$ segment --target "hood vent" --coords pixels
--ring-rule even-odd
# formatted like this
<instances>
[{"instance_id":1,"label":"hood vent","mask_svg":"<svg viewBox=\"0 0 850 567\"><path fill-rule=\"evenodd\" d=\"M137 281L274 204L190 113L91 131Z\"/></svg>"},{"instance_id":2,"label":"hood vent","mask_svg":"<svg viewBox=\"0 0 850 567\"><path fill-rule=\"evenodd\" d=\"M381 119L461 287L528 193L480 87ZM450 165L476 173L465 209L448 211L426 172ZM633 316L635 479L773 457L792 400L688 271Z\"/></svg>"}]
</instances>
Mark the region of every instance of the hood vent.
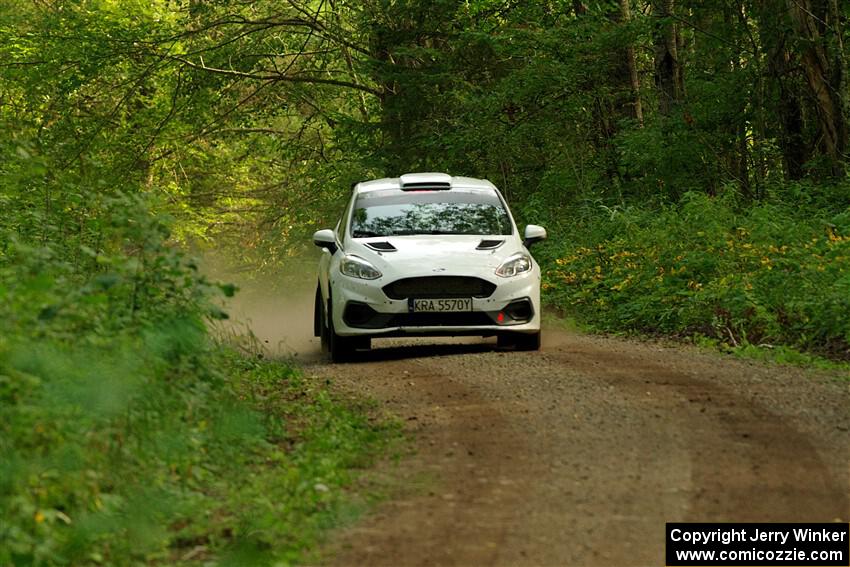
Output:
<instances>
[{"instance_id":1,"label":"hood vent","mask_svg":"<svg viewBox=\"0 0 850 567\"><path fill-rule=\"evenodd\" d=\"M377 242L368 242L364 244L371 249L380 252L394 252L398 250L389 242L385 241L379 241Z\"/></svg>"},{"instance_id":2,"label":"hood vent","mask_svg":"<svg viewBox=\"0 0 850 567\"><path fill-rule=\"evenodd\" d=\"M480 242L476 248L478 250L492 250L496 249L501 246L504 242L504 240L489 240L485 239Z\"/></svg>"},{"instance_id":3,"label":"hood vent","mask_svg":"<svg viewBox=\"0 0 850 567\"><path fill-rule=\"evenodd\" d=\"M400 188L403 191L426 191L451 190L452 177L444 173L410 173L399 176Z\"/></svg>"}]
</instances>

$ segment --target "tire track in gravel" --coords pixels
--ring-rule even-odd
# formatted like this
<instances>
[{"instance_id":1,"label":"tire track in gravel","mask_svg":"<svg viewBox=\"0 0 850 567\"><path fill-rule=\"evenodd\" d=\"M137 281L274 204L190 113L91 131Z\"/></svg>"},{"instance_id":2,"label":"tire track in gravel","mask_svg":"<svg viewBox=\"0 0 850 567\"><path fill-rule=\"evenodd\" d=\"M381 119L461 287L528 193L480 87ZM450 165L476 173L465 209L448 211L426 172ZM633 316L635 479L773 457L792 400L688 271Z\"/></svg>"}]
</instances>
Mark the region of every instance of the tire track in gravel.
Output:
<instances>
[{"instance_id":1,"label":"tire track in gravel","mask_svg":"<svg viewBox=\"0 0 850 567\"><path fill-rule=\"evenodd\" d=\"M846 517L848 506L847 494L835 489L840 485L808 438L761 404L742 399L741 395L719 384L670 370L661 365L637 361L632 357L619 355L616 365L596 374L631 392L633 399L638 400L642 394L664 398L667 390L688 406L677 410L683 411L685 434L694 440L689 449L694 486L698 487L691 500L688 514L693 520L758 522L763 521L814 521ZM587 368L595 359L595 353L582 353L583 368ZM563 362L576 364L578 358L574 354ZM694 412L693 404L700 408Z\"/></svg>"},{"instance_id":2,"label":"tire track in gravel","mask_svg":"<svg viewBox=\"0 0 850 567\"><path fill-rule=\"evenodd\" d=\"M341 532L326 552L332 565L662 565L665 521L847 521L850 516L850 434L850 383L800 370L757 364L685 348L570 334L549 330L541 353L501 352L477 341L431 346L396 341L369 354L364 362L346 365L314 364L307 371L330 379L340 394L374 397L383 409L403 419L414 440L415 454L385 471L409 488L355 525Z\"/></svg>"},{"instance_id":3,"label":"tire track in gravel","mask_svg":"<svg viewBox=\"0 0 850 567\"><path fill-rule=\"evenodd\" d=\"M345 564L399 565L399 554L387 550L404 550L404 565L455 565L494 564L498 558L499 543L505 539L513 511L520 505L519 496L510 486L524 473L519 466L527 449L521 439L507 434L508 422L499 410L461 382L437 370L428 359L407 361L373 362L355 366L358 378L371 375L375 380L395 381L383 402L408 423L417 440L417 453L407 459L404 466L411 478L406 480L420 489L404 498L385 503L369 521L353 529L357 539L365 543L354 550L356 556L342 560Z\"/></svg>"}]
</instances>

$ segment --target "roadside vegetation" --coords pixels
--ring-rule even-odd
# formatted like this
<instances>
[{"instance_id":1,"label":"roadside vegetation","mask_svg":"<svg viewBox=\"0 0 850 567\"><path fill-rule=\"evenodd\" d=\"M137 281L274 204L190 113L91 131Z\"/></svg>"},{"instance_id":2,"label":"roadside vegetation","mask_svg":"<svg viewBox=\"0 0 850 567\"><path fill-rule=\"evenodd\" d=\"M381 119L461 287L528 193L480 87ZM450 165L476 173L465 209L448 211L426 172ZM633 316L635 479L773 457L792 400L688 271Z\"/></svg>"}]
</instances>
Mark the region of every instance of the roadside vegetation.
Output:
<instances>
[{"instance_id":1,"label":"roadside vegetation","mask_svg":"<svg viewBox=\"0 0 850 567\"><path fill-rule=\"evenodd\" d=\"M753 354L759 349L780 349L786 359L792 358L782 346L827 357L847 360L850 329L850 213L840 207L814 206L798 196L765 200L754 206L740 207L733 193L714 198L690 192L675 206L649 211L633 208L613 208L605 215L576 220L576 226L566 225L566 232L574 235L571 243L551 246L543 253L549 266L543 288L550 304L568 311L593 329L604 331L628 331L708 339ZM836 204L850 201L850 193L835 197Z\"/></svg>"},{"instance_id":2,"label":"roadside vegetation","mask_svg":"<svg viewBox=\"0 0 850 567\"><path fill-rule=\"evenodd\" d=\"M393 434L339 403L284 362L262 362L224 349L210 338L207 323L227 316L218 299L236 294L235 286L209 282L182 249L212 249L249 273L298 271L292 260L309 249L312 230L334 226L351 182L412 171L441 171L490 179L500 187L521 221L546 225L551 239L534 250L546 271L546 301L596 329L696 337L737 348L814 353L845 361L850 355L850 183L848 179L848 3L805 0L476 1L424 0L151 1L95 0L23 2L0 0L0 448L0 563L45 565L210 562L257 551L294 561L330 521L351 468L368 461Z\"/></svg>"},{"instance_id":3,"label":"roadside vegetation","mask_svg":"<svg viewBox=\"0 0 850 567\"><path fill-rule=\"evenodd\" d=\"M302 561L348 505L347 486L397 435L392 425L370 422L364 409L331 398L324 383L314 383L285 361L265 361L211 340L204 320L224 316L211 300L219 293L233 294L233 286L209 284L183 254L164 245L164 227L148 214L111 224L119 233L132 226L132 234L123 234L122 243L138 253L85 254L68 261L69 250L47 245L29 247L12 240L6 248L0 286L0 316L5 322L0 348L0 553L1 565L63 565L208 564L256 565ZM122 201L121 216L133 208Z\"/></svg>"}]
</instances>

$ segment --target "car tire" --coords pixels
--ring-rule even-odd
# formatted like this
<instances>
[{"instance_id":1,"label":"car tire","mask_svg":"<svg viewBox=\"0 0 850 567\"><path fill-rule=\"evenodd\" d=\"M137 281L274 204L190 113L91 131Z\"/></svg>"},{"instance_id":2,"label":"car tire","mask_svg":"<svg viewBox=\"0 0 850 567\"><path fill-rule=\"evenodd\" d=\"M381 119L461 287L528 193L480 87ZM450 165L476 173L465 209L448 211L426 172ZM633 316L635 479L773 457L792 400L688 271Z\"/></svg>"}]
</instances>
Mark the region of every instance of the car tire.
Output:
<instances>
[{"instance_id":1,"label":"car tire","mask_svg":"<svg viewBox=\"0 0 850 567\"><path fill-rule=\"evenodd\" d=\"M501 333L497 335L497 348L509 348L514 346L513 335L508 333Z\"/></svg>"},{"instance_id":2,"label":"car tire","mask_svg":"<svg viewBox=\"0 0 850 567\"><path fill-rule=\"evenodd\" d=\"M352 361L356 349L370 348L371 341L369 337L346 337L338 335L335 331L333 322L332 299L328 300L328 310L326 330L328 349L330 353L332 362L336 363Z\"/></svg>"},{"instance_id":3,"label":"car tire","mask_svg":"<svg viewBox=\"0 0 850 567\"><path fill-rule=\"evenodd\" d=\"M324 339L323 333L324 319L324 310L320 284L317 285L314 303L314 337L321 337Z\"/></svg>"},{"instance_id":4,"label":"car tire","mask_svg":"<svg viewBox=\"0 0 850 567\"><path fill-rule=\"evenodd\" d=\"M512 347L518 351L536 351L540 349L541 341L541 333L539 331L531 334L523 333L505 333L497 336L497 346L501 348L507 348Z\"/></svg>"},{"instance_id":5,"label":"car tire","mask_svg":"<svg viewBox=\"0 0 850 567\"><path fill-rule=\"evenodd\" d=\"M318 303L319 319L319 332L321 347L322 351L326 352L330 351L330 333L326 322L328 318L326 317L325 310L326 303L321 296L320 291L317 299Z\"/></svg>"},{"instance_id":6,"label":"car tire","mask_svg":"<svg viewBox=\"0 0 850 567\"><path fill-rule=\"evenodd\" d=\"M516 337L515 343L517 351L539 351L541 344L541 332L537 331L536 333L528 334L521 334Z\"/></svg>"}]
</instances>

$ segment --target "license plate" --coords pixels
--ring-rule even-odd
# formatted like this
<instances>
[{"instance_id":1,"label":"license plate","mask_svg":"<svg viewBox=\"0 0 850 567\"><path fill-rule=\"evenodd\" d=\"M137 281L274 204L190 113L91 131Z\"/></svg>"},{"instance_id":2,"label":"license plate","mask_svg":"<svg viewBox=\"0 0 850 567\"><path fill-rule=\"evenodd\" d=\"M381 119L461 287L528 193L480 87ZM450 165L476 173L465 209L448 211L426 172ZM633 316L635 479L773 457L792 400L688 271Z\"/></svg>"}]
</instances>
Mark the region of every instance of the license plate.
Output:
<instances>
[{"instance_id":1,"label":"license plate","mask_svg":"<svg viewBox=\"0 0 850 567\"><path fill-rule=\"evenodd\" d=\"M457 312L472 311L472 298L454 298L450 299L412 299L412 312Z\"/></svg>"}]
</instances>

